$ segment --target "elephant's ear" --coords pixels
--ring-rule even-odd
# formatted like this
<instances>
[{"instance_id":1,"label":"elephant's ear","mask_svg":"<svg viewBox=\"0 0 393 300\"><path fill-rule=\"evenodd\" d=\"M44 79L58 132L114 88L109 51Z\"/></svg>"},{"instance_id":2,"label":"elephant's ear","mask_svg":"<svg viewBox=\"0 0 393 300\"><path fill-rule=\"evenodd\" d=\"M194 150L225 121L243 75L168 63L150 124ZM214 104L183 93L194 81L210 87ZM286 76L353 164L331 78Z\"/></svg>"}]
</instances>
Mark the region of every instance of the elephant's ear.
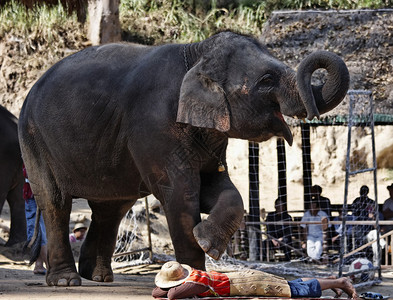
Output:
<instances>
[{"instance_id":1,"label":"elephant's ear","mask_svg":"<svg viewBox=\"0 0 393 300\"><path fill-rule=\"evenodd\" d=\"M222 132L227 132L230 128L230 114L224 91L218 82L212 79L203 69L204 60L203 59L198 63L185 75L181 86L179 103L177 115L177 122L189 124L193 126L205 128L214 128Z\"/></svg>"}]
</instances>

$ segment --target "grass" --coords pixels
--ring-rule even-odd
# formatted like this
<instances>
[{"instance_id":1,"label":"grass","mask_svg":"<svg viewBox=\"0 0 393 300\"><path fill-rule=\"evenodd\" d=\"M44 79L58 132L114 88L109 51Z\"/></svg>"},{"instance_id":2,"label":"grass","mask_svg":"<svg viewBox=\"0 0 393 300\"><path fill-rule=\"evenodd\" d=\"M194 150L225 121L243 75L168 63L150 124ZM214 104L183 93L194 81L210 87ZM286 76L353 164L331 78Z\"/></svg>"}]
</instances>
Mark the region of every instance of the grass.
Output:
<instances>
[{"instance_id":1,"label":"grass","mask_svg":"<svg viewBox=\"0 0 393 300\"><path fill-rule=\"evenodd\" d=\"M5 4L0 10L0 19L2 20L0 26L0 40L7 35L12 36L13 39L20 40L21 49L28 52L33 51L40 45L45 45L49 48L63 48L72 47L73 42L86 40L84 32L84 25L77 22L76 15L68 16L64 8L60 5L49 7L45 5L27 11L23 6L13 1Z\"/></svg>"},{"instance_id":2,"label":"grass","mask_svg":"<svg viewBox=\"0 0 393 300\"><path fill-rule=\"evenodd\" d=\"M208 6L203 7L201 3L206 3L206 1L199 0L122 0L120 7L120 18L124 39L150 44L159 44L169 42L193 42L202 40L218 31L229 29L245 34L260 35L263 24L273 10L284 9L305 9L310 8L335 9L377 8L393 6L393 0L258 0L238 0L238 5L225 8L219 8L215 6L216 1L211 1ZM66 38L72 38L76 41L81 40L86 40L86 26L78 23L76 15L68 16L66 12L61 5L50 7L43 5L27 12L25 8L11 0L0 9L0 39L6 34L11 34L34 40L44 40L50 45L56 45L67 44Z\"/></svg>"},{"instance_id":3,"label":"grass","mask_svg":"<svg viewBox=\"0 0 393 300\"><path fill-rule=\"evenodd\" d=\"M260 36L263 24L273 10L286 9L305 9L309 8L330 9L351 9L392 7L393 0L362 0L358 1L352 0L274 0L256 1L248 0L239 1L240 5L229 8L217 8L212 0L210 7L198 8L193 7L193 3L198 3L202 1L181 1L177 0L167 1L131 0L122 0L120 11L122 28L126 32L133 32L142 39L148 39L150 43L160 44L166 42L194 42L202 40L216 32L226 29L230 29L237 32Z\"/></svg>"}]
</instances>

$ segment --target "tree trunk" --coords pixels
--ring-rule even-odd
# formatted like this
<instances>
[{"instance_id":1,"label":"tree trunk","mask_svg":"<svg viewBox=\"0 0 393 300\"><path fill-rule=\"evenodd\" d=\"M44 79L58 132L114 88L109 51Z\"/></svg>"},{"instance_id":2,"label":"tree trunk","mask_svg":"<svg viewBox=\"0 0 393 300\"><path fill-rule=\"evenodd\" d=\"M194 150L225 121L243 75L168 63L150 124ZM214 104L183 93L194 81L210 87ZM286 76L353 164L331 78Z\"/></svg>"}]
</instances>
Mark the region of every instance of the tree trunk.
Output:
<instances>
[{"instance_id":1,"label":"tree trunk","mask_svg":"<svg viewBox=\"0 0 393 300\"><path fill-rule=\"evenodd\" d=\"M120 0L89 0L88 5L89 19L89 38L93 45L105 44L106 43L117 42L121 40L121 33L119 17L119 8Z\"/></svg>"}]
</instances>

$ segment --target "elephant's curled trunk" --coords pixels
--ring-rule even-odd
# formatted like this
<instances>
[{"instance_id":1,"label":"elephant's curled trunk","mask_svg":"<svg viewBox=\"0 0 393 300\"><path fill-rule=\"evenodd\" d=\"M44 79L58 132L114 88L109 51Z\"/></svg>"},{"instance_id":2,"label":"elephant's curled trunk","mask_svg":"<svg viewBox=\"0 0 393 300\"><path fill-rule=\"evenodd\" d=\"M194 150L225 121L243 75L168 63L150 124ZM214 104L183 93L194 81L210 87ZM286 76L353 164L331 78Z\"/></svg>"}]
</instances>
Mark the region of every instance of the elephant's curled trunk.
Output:
<instances>
[{"instance_id":1,"label":"elephant's curled trunk","mask_svg":"<svg viewBox=\"0 0 393 300\"><path fill-rule=\"evenodd\" d=\"M326 51L319 51L313 53L304 59L300 64L297 71L296 78L297 87L307 113L307 117L310 121L321 114L331 110L341 102L345 96L349 87L350 78L348 70L342 59L334 53ZM317 86L311 86L311 79L313 72L320 68L327 69L327 79L324 85Z\"/></svg>"}]
</instances>

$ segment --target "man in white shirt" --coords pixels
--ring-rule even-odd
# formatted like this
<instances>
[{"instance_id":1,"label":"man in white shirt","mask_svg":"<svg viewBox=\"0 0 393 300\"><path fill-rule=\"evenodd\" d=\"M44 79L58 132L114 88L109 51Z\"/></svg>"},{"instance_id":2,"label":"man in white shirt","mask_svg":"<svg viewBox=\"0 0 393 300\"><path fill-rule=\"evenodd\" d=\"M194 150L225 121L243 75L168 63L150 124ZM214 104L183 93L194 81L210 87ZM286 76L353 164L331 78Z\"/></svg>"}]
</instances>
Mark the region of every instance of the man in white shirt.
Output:
<instances>
[{"instance_id":1,"label":"man in white shirt","mask_svg":"<svg viewBox=\"0 0 393 300\"><path fill-rule=\"evenodd\" d=\"M327 229L330 225L328 223L328 216L325 212L320 210L318 201L310 202L310 209L305 212L301 220L303 222L322 222L322 224L301 224L302 229L303 233L303 237L302 248L307 248L307 254L311 259L319 260L321 257L323 249L323 231Z\"/></svg>"}]
</instances>

